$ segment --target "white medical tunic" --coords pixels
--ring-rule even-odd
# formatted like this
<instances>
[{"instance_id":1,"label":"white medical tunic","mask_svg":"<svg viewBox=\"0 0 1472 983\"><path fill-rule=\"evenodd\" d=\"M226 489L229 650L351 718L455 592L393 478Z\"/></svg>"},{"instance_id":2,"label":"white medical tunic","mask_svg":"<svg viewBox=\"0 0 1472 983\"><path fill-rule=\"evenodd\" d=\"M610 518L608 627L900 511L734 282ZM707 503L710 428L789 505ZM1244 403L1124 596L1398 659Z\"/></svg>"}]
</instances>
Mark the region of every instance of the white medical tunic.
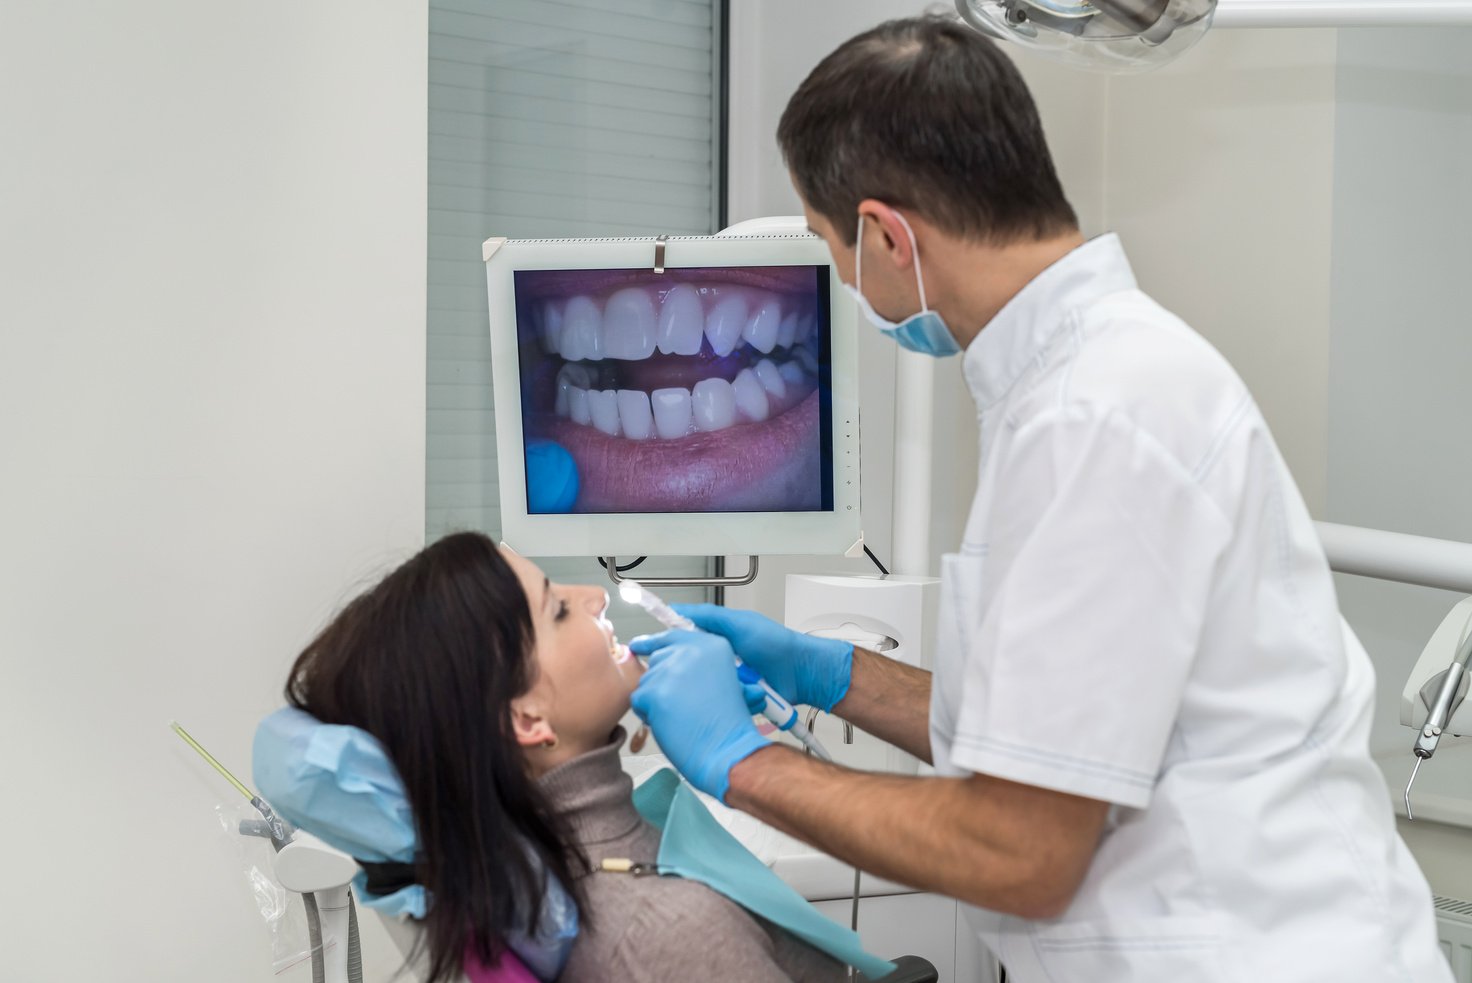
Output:
<instances>
[{"instance_id":1,"label":"white medical tunic","mask_svg":"<svg viewBox=\"0 0 1472 983\"><path fill-rule=\"evenodd\" d=\"M1138 289L1116 236L1086 243L1032 281L980 334L964 354L964 373L978 408L981 433L980 479L960 552L945 557L931 719L934 762L942 775L980 773L1112 803L1103 839L1076 899L1058 919L1037 922L971 908L968 918L1017 983L1177 983L1343 981L1438 983L1452 978L1436 941L1429 887L1395 830L1389 793L1366 748L1375 678L1365 652L1340 616L1331 576L1309 514L1257 407L1239 377L1209 344Z\"/></svg>"}]
</instances>

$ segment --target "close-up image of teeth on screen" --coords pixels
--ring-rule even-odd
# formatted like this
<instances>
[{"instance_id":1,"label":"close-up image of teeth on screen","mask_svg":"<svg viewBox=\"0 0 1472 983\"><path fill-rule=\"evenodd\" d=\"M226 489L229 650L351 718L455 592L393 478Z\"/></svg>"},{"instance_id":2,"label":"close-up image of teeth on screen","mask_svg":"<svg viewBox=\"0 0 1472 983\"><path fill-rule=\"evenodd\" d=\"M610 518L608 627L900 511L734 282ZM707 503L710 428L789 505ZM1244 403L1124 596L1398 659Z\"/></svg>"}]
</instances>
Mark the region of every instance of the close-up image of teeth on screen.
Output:
<instances>
[{"instance_id":1,"label":"close-up image of teeth on screen","mask_svg":"<svg viewBox=\"0 0 1472 983\"><path fill-rule=\"evenodd\" d=\"M526 455L528 514L824 511L833 509L828 268L805 266L721 268L516 271L514 277L521 399Z\"/></svg>"}]
</instances>

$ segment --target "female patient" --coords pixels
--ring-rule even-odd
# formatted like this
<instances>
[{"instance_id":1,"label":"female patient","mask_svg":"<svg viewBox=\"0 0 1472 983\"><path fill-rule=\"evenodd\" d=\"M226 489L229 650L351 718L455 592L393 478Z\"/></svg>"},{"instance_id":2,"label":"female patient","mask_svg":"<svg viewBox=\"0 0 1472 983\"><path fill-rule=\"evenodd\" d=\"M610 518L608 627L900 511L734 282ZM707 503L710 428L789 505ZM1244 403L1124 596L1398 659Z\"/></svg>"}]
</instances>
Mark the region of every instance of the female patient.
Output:
<instances>
[{"instance_id":1,"label":"female patient","mask_svg":"<svg viewBox=\"0 0 1472 983\"><path fill-rule=\"evenodd\" d=\"M414 874L434 900L425 922L431 983L453 979L469 946L487 966L497 962L507 933L540 904L541 876L528 851L566 886L579 907L582 927L562 980L841 980L841 965L695 881L601 872L604 857L654 862L660 834L636 813L618 755L626 735L618 725L641 670L637 660L624 658L605 615L607 596L601 588L552 584L535 565L477 534L461 532L432 544L352 603L297 658L287 686L288 701L326 723L356 725L379 739L402 777L420 841Z\"/></svg>"}]
</instances>

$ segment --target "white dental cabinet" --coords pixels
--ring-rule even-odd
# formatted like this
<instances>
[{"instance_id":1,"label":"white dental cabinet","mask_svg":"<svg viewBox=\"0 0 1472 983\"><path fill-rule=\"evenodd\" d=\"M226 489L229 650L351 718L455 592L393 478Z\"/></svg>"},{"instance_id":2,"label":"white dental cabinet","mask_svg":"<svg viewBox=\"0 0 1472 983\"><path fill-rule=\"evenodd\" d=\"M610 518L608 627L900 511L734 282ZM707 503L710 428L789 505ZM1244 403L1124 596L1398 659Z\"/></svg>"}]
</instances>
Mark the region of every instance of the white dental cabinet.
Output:
<instances>
[{"instance_id":1,"label":"white dental cabinet","mask_svg":"<svg viewBox=\"0 0 1472 983\"><path fill-rule=\"evenodd\" d=\"M861 881L858 931L867 950L881 956L920 955L935 966L941 983L990 983L997 978L993 962L965 921L959 903L949 898L923 893L867 875ZM780 854L772 868L826 916L843 925L851 924L853 868L785 836L793 852Z\"/></svg>"}]
</instances>

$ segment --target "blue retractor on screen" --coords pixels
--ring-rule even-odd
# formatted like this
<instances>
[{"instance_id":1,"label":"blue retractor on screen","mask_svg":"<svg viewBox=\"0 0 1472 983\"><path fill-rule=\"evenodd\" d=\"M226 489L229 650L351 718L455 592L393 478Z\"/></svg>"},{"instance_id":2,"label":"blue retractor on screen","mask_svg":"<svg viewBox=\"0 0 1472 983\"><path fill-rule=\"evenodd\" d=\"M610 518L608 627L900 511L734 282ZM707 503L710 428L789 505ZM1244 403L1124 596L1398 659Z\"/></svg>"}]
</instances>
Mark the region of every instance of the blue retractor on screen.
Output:
<instances>
[{"instance_id":1,"label":"blue retractor on screen","mask_svg":"<svg viewBox=\"0 0 1472 983\"><path fill-rule=\"evenodd\" d=\"M562 513L570 512L578 497L580 482L576 463L568 450L558 443L548 440L536 440L528 443L526 450L526 468L528 512L533 514Z\"/></svg>"}]
</instances>

